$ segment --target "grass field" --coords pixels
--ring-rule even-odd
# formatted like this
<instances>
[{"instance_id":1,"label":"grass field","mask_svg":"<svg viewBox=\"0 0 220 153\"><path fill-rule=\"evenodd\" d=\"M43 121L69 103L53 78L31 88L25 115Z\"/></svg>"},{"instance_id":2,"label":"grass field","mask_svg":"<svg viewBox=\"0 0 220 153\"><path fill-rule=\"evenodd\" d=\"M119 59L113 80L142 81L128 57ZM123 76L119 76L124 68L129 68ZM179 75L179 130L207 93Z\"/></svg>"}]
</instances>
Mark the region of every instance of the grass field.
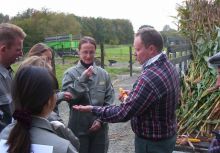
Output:
<instances>
[{"instance_id":1,"label":"grass field","mask_svg":"<svg viewBox=\"0 0 220 153\"><path fill-rule=\"evenodd\" d=\"M130 58L129 55L130 54L129 51L129 46L132 46L130 45L123 45L111 46L108 45L104 46L105 61L112 60L114 60L122 62L128 62ZM99 47L97 50L96 56L100 57L101 56L100 49ZM134 57L133 58L134 60Z\"/></svg>"}]
</instances>

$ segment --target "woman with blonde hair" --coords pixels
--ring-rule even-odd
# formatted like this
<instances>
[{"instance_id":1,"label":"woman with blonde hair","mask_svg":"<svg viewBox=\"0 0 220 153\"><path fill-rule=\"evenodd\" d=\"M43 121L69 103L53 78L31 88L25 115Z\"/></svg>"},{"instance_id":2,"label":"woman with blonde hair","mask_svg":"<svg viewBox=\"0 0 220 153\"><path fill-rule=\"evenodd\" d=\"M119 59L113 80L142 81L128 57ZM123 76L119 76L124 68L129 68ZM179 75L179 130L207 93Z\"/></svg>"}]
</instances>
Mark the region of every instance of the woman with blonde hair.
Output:
<instances>
[{"instance_id":1,"label":"woman with blonde hair","mask_svg":"<svg viewBox=\"0 0 220 153\"><path fill-rule=\"evenodd\" d=\"M43 43L38 43L36 44L30 49L28 53L28 57L35 56L39 56L44 58L48 64L52 65L52 52L53 52L51 48L45 44Z\"/></svg>"},{"instance_id":2,"label":"woman with blonde hair","mask_svg":"<svg viewBox=\"0 0 220 153\"><path fill-rule=\"evenodd\" d=\"M53 69L52 62L53 64L52 59L52 54L53 50L50 47L43 43L39 43L35 44L29 51L28 54L28 58L29 58L33 56L37 56L42 58L43 59L51 66L51 70L53 70L52 67ZM64 100L67 101L71 100L73 97L73 96L70 92L67 91L63 92L57 92L57 105L54 111L57 113L57 117L55 114L54 117L50 118L52 120L57 120L57 118L60 122L61 121L59 116L59 112L58 107L59 103ZM31 58L30 62L32 60ZM30 64L33 65L33 64L34 63Z\"/></svg>"}]
</instances>

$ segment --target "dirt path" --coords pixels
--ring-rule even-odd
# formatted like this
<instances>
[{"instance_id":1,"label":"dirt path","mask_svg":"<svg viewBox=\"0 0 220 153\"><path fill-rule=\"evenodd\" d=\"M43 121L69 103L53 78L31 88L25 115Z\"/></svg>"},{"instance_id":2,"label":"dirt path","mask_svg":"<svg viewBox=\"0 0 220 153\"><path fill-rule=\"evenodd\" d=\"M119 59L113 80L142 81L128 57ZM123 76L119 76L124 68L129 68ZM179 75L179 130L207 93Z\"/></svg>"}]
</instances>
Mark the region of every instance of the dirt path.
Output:
<instances>
[{"instance_id":1,"label":"dirt path","mask_svg":"<svg viewBox=\"0 0 220 153\"><path fill-rule=\"evenodd\" d=\"M134 135L131 129L130 125L130 121L129 121L125 123L113 123L115 124L110 123L109 126L109 138L110 142L109 149L108 153L134 153ZM118 91L119 87L121 87L125 89L131 89L133 84L137 77L137 74L135 74L131 77L127 75L121 75L116 78L118 79L112 80L112 81L115 91L115 103L117 106L120 102L117 99L118 95ZM69 110L68 105L64 102L59 105L60 114L63 119L64 119L65 123L67 123L69 114Z\"/></svg>"},{"instance_id":2,"label":"dirt path","mask_svg":"<svg viewBox=\"0 0 220 153\"><path fill-rule=\"evenodd\" d=\"M129 120L128 122L122 123L110 123L109 126L109 136L110 142L109 149L108 153L134 153L134 134L131 129L130 122ZM118 94L118 89L121 87L125 89L131 89L133 84L137 77L137 76L135 73L132 77L125 75L118 76L117 79L113 81L113 85L115 90L116 97L115 102L117 106L120 102L117 100Z\"/></svg>"}]
</instances>

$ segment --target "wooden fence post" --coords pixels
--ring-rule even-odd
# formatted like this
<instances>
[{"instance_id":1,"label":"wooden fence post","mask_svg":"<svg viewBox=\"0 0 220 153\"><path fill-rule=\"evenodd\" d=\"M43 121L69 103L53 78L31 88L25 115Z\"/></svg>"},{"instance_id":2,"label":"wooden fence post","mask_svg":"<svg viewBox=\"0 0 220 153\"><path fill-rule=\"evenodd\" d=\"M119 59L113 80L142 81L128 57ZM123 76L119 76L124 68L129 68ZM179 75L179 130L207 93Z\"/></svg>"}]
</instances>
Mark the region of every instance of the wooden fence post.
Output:
<instances>
[{"instance_id":1,"label":"wooden fence post","mask_svg":"<svg viewBox=\"0 0 220 153\"><path fill-rule=\"evenodd\" d=\"M130 72L130 76L132 76L132 70L133 72L132 67L132 48L133 47L129 46L130 58L129 62Z\"/></svg>"},{"instance_id":2,"label":"wooden fence post","mask_svg":"<svg viewBox=\"0 0 220 153\"><path fill-rule=\"evenodd\" d=\"M52 70L55 76L56 76L56 72L55 61L55 53L56 52L52 51L52 61L51 62L52 66Z\"/></svg>"},{"instance_id":3,"label":"wooden fence post","mask_svg":"<svg viewBox=\"0 0 220 153\"><path fill-rule=\"evenodd\" d=\"M100 44L101 54L101 66L104 70L104 47L103 43Z\"/></svg>"}]
</instances>

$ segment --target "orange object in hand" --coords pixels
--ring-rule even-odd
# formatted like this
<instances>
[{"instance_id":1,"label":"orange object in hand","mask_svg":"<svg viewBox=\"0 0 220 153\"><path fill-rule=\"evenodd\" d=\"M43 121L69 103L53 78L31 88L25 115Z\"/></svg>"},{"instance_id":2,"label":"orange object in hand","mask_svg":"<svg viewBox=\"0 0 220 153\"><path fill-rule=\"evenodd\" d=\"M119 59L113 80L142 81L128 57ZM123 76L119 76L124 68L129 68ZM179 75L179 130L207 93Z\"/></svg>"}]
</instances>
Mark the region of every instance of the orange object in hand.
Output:
<instances>
[{"instance_id":1,"label":"orange object in hand","mask_svg":"<svg viewBox=\"0 0 220 153\"><path fill-rule=\"evenodd\" d=\"M123 88L119 88L119 90L120 96L122 96L125 100L128 96L126 92Z\"/></svg>"},{"instance_id":2,"label":"orange object in hand","mask_svg":"<svg viewBox=\"0 0 220 153\"><path fill-rule=\"evenodd\" d=\"M188 142L189 141L193 143L197 143L202 141L201 140L196 138L188 138Z\"/></svg>"}]
</instances>

